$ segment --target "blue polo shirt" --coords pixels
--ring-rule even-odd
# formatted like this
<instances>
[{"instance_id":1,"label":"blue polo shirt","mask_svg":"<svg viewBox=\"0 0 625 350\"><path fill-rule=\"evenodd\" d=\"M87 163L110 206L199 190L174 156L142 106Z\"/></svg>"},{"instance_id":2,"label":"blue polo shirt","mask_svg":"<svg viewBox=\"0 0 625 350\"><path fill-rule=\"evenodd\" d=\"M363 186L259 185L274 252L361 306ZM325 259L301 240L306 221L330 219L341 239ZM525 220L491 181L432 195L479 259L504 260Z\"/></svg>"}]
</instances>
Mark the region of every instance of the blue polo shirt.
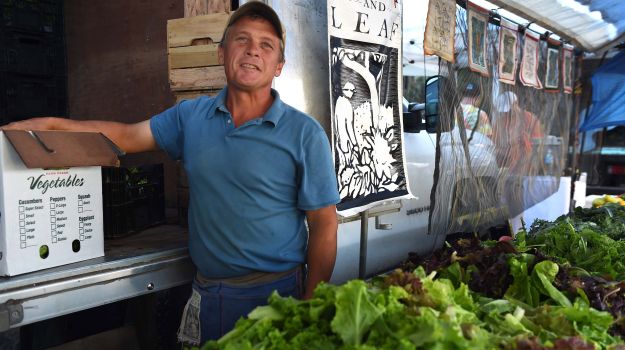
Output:
<instances>
[{"instance_id":1,"label":"blue polo shirt","mask_svg":"<svg viewBox=\"0 0 625 350\"><path fill-rule=\"evenodd\" d=\"M305 224L305 212L338 203L339 197L329 142L324 131L316 120L281 101L278 93L272 89L274 101L269 110L262 116L236 128L225 103L226 89L214 98L205 96L181 102L151 119L150 126L156 142L172 158L182 160L188 178L190 190L189 215L189 247L191 258L202 275L209 278L224 278L244 275L255 271L274 272L285 271L305 262L308 233Z\"/></svg>"}]
</instances>

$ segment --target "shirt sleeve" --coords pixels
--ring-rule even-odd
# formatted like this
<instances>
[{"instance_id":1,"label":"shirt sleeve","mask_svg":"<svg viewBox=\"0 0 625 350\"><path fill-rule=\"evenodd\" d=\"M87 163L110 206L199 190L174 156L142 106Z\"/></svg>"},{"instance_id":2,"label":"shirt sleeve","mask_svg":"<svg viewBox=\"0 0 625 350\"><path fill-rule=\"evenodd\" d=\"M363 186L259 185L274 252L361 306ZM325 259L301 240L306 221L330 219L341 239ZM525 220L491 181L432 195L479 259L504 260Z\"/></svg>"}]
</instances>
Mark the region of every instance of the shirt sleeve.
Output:
<instances>
[{"instance_id":1,"label":"shirt sleeve","mask_svg":"<svg viewBox=\"0 0 625 350\"><path fill-rule=\"evenodd\" d=\"M338 189L333 160L328 139L322 128L318 126L315 131L308 134L303 143L302 152L302 160L299 171L299 185L297 206L303 210L314 210L338 203L340 199Z\"/></svg>"},{"instance_id":2,"label":"shirt sleeve","mask_svg":"<svg viewBox=\"0 0 625 350\"><path fill-rule=\"evenodd\" d=\"M154 116L150 120L150 127L155 140L159 147L165 151L172 159L177 160L182 159L183 153L183 143L184 117L189 108L188 107L189 101L185 100L162 112Z\"/></svg>"}]
</instances>

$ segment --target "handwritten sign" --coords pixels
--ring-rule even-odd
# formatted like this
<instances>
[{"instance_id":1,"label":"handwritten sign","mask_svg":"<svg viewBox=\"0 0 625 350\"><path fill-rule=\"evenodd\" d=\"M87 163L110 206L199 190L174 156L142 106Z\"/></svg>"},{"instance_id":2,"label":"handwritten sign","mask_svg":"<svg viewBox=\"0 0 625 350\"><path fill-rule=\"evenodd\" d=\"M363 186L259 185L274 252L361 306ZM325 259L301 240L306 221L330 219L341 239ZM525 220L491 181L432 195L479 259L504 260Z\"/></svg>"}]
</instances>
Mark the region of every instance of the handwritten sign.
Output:
<instances>
[{"instance_id":1,"label":"handwritten sign","mask_svg":"<svg viewBox=\"0 0 625 350\"><path fill-rule=\"evenodd\" d=\"M436 55L452 63L455 61L454 54L455 33L456 21L456 5L455 0L430 0L427 17L424 38L424 52L428 55Z\"/></svg>"}]
</instances>

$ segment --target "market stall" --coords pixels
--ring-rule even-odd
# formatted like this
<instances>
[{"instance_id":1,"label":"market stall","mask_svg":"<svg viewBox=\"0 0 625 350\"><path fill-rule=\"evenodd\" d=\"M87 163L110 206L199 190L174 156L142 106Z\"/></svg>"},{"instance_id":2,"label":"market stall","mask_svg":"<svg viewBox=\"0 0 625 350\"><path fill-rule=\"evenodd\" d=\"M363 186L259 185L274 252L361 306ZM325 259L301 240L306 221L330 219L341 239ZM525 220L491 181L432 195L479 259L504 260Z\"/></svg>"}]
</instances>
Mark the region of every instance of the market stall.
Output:
<instances>
[{"instance_id":1,"label":"market stall","mask_svg":"<svg viewBox=\"0 0 625 350\"><path fill-rule=\"evenodd\" d=\"M439 122L436 135L436 166L431 196L428 232L443 242L449 234L463 231L466 238L433 245L428 253L416 252L395 271L382 273L365 280L353 280L337 285L319 285L312 300L301 301L272 295L267 306L257 308L221 339L206 344L204 348L386 348L390 349L439 348L495 349L508 348L547 349L603 349L623 347L620 310L623 270L620 261L625 212L620 204L608 205L601 211L578 211L566 217L572 179L564 175L571 122L574 113L577 54L584 50L597 50L618 38L602 26L605 35L588 40L589 31L576 31L590 20L584 13L581 22L562 22L555 26L557 12L572 18L576 12L554 2L535 3L530 10L520 2L504 2L500 5L554 31L557 35L519 19L512 20L501 11L468 1L430 1L424 46L440 58L436 94L430 102L426 85L424 113L428 113L428 102L437 103ZM516 238L506 237L500 241L479 240L482 231L498 219L522 216L548 220L515 225ZM344 24L340 7L334 2L327 23ZM334 57L335 50L329 53L331 64L341 59ZM542 5L556 12L534 11ZM366 231L366 209L361 218ZM514 115L521 117L506 122L505 118ZM509 35L508 42L497 39ZM346 163L337 162L342 171ZM562 29L561 24L577 29ZM384 2L385 9L394 5ZM415 64L408 59L403 65Z\"/></svg>"}]
</instances>

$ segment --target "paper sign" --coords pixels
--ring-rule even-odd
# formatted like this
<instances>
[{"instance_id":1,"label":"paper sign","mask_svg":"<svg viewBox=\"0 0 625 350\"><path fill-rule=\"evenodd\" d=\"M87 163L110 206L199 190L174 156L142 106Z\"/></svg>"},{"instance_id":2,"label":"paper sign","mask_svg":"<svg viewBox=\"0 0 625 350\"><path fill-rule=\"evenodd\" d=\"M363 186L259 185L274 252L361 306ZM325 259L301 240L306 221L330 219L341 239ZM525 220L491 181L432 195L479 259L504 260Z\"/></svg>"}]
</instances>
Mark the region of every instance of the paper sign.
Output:
<instances>
[{"instance_id":1,"label":"paper sign","mask_svg":"<svg viewBox=\"0 0 625 350\"><path fill-rule=\"evenodd\" d=\"M337 206L340 215L349 216L370 208L381 201L408 196L408 180L405 172L402 136L401 71L401 2L391 0L372 2L359 2L339 0L329 0L328 5L328 27L333 149L341 202Z\"/></svg>"}]
</instances>

